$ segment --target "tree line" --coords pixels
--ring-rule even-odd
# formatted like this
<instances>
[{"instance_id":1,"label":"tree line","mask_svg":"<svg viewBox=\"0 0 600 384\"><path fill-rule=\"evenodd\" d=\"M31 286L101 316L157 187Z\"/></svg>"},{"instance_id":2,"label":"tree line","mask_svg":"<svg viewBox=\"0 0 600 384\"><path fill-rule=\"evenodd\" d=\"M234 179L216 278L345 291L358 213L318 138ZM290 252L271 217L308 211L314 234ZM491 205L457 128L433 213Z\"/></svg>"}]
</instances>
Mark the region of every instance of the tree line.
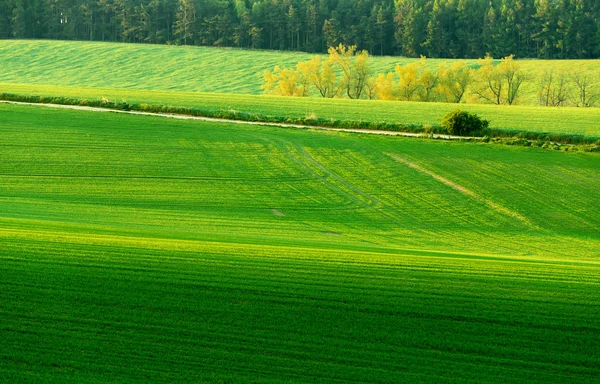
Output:
<instances>
[{"instance_id":1,"label":"tree line","mask_svg":"<svg viewBox=\"0 0 600 384\"><path fill-rule=\"evenodd\" d=\"M600 90L595 77L577 67L567 71L546 70L534 77L524 73L513 55L506 56L499 61L488 55L478 61L476 68L471 68L462 60L455 61L450 65L443 61L435 71L428 67L424 56L419 60L402 66L397 64L393 72L372 74L369 62L369 55L366 50L358 51L355 46L346 46L340 44L336 47L329 47L329 57L315 56L307 61L298 63L295 68L281 68L277 66L271 71L265 71L263 88L267 94L282 96L306 96L317 94L325 98L369 99L459 103L463 102L513 105L518 102L522 85L526 82L535 82L539 104L545 106L564 106L591 107L600 100Z\"/></svg>"},{"instance_id":2,"label":"tree line","mask_svg":"<svg viewBox=\"0 0 600 384\"><path fill-rule=\"evenodd\" d=\"M600 1L594 0L0 0L0 38L53 39L216 46L301 51L323 53L331 46L354 45L378 55L401 55L413 57L465 58L482 57L487 53L499 58L511 54L523 58L600 58Z\"/></svg>"}]
</instances>

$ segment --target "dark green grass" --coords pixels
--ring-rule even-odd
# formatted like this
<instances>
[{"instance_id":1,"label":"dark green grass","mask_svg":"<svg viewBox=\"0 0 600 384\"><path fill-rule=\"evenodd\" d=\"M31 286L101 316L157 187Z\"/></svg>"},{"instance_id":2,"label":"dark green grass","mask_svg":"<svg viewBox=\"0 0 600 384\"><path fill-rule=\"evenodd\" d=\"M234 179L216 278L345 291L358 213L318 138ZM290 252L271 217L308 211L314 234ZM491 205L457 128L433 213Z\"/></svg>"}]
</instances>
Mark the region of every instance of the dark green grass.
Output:
<instances>
[{"instance_id":1,"label":"dark green grass","mask_svg":"<svg viewBox=\"0 0 600 384\"><path fill-rule=\"evenodd\" d=\"M2 105L0 115L0 377L9 382L427 382L595 382L600 374L600 260L600 155L535 149L231 125ZM432 177L432 173L461 187L459 191ZM392 155L426 170L427 174L394 159Z\"/></svg>"}]
</instances>

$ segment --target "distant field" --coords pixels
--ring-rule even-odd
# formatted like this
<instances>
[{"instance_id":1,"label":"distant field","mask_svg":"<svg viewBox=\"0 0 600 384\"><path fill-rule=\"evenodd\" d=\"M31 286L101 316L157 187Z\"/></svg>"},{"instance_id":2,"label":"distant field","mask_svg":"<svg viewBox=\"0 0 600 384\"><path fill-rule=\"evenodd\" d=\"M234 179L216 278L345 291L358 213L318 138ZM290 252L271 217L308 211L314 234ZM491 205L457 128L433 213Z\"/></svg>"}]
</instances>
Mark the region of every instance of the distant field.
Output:
<instances>
[{"instance_id":1,"label":"distant field","mask_svg":"<svg viewBox=\"0 0 600 384\"><path fill-rule=\"evenodd\" d=\"M141 90L168 90L182 92L211 92L245 94L260 94L264 70L271 69L276 65L290 67L301 61L307 60L311 55L298 53L214 48L87 42L45 41L19 41L5 40L0 42L0 83L17 83L91 87L98 88L121 88ZM554 61L536 60L519 61L526 73L533 76L550 67L559 70L582 68L600 81L600 60L579 61L575 60ZM396 64L405 64L415 60L396 57L372 57L373 73L391 72ZM537 100L536 82L532 80L523 86L523 102L536 104ZM429 65L435 68L444 60L429 59ZM476 66L476 60L467 60L469 65Z\"/></svg>"},{"instance_id":2,"label":"distant field","mask_svg":"<svg viewBox=\"0 0 600 384\"><path fill-rule=\"evenodd\" d=\"M279 382L594 383L600 375L600 154L566 153L528 148L171 120L159 118L0 105L0 377L9 382Z\"/></svg>"},{"instance_id":3,"label":"distant field","mask_svg":"<svg viewBox=\"0 0 600 384\"><path fill-rule=\"evenodd\" d=\"M346 121L357 121L439 125L444 114L457 108L457 104L437 103L401 102L333 99L279 97L260 95L240 95L209 93L189 93L162 91L147 91L123 89L98 89L90 88L0 83L0 92L28 95L59 96L97 100L105 97L112 101L126 101L130 103L142 103L199 108L208 111L236 111L273 117L290 118L314 117ZM489 120L492 128L553 133L576 134L600 138L600 113L595 108L554 108L521 106L469 105L463 104L460 108L474 112Z\"/></svg>"}]
</instances>

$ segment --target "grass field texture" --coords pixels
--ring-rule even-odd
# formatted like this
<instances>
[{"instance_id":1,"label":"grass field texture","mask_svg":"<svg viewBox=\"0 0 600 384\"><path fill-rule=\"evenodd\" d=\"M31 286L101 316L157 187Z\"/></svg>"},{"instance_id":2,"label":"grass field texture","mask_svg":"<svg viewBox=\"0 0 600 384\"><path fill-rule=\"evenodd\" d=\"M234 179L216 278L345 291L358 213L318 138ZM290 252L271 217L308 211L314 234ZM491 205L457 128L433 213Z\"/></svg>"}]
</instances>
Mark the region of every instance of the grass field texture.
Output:
<instances>
[{"instance_id":1,"label":"grass field texture","mask_svg":"<svg viewBox=\"0 0 600 384\"><path fill-rule=\"evenodd\" d=\"M97 99L105 97L112 101L119 101L189 107L210 111L233 110L248 114L258 114L279 119L312 117L342 121L438 126L443 115L456 108L456 104L434 103L340 100L326 100L319 98L287 98L260 96L263 71L277 65L290 66L311 56L306 54L297 53L193 47L52 41L20 41L0 40L0 92L33 95ZM545 133L583 135L600 139L600 115L596 109L519 106L500 106L477 104L461 104L460 108L477 113L491 122L490 128ZM581 67L596 76L600 72L597 61L554 61L527 60L520 62L528 72L540 72L549 67L566 70ZM412 59L392 57L373 57L374 72L390 71L397 63L406 63ZM441 60L430 60L431 66L437 66Z\"/></svg>"},{"instance_id":2,"label":"grass field texture","mask_svg":"<svg viewBox=\"0 0 600 384\"><path fill-rule=\"evenodd\" d=\"M539 149L207 123L148 117L0 105L0 376L7 381L80 382L478 382L594 383L600 374L600 154L550 152Z\"/></svg>"},{"instance_id":3,"label":"grass field texture","mask_svg":"<svg viewBox=\"0 0 600 384\"><path fill-rule=\"evenodd\" d=\"M47 41L23 41L5 40L0 42L0 83L18 83L105 88L125 88L129 89L188 92L211 92L245 94L262 94L263 71L272 70L274 66L294 67L298 62L308 60L312 55L303 53L196 47L87 42ZM554 68L557 72L580 68L594 77L596 81L600 81L600 60L519 60L524 72L533 77L542 73L545 69ZM392 72L396 64L404 64L417 60L399 57L372 57L372 69L374 74ZM530 80L523 85L523 102L527 104L537 104L536 80ZM443 59L428 59L429 66L436 69ZM465 60L472 67L477 65L477 60Z\"/></svg>"},{"instance_id":4,"label":"grass field texture","mask_svg":"<svg viewBox=\"0 0 600 384\"><path fill-rule=\"evenodd\" d=\"M104 89L24 84L5 84L0 84L2 92L24 95L53 96L68 97L79 99L98 100L105 98L114 102L125 101L129 103L162 105L195 108L210 112L234 111L252 115L259 115L281 121L299 118L321 118L345 122L359 122L438 126L445 114L457 108L456 104L441 103L399 102L384 101L280 97L260 95L241 95L210 93L189 93L165 91L145 91L122 89ZM470 105L464 104L459 108L473 112L489 120L491 128L512 131L520 131L582 135L600 139L600 114L596 108L556 108L521 106Z\"/></svg>"}]
</instances>

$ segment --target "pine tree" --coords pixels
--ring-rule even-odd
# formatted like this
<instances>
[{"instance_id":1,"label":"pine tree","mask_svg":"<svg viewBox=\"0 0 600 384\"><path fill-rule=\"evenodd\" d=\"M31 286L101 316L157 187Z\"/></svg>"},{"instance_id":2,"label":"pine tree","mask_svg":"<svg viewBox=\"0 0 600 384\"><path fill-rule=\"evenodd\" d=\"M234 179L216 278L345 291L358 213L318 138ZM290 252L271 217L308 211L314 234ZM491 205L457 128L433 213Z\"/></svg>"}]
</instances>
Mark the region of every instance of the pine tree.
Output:
<instances>
[{"instance_id":1,"label":"pine tree","mask_svg":"<svg viewBox=\"0 0 600 384\"><path fill-rule=\"evenodd\" d=\"M482 44L483 24L485 17L485 3L478 0L459 0L457 6L456 35L457 40L461 43L459 52L457 52L456 57L465 58L480 57L485 53Z\"/></svg>"},{"instance_id":2,"label":"pine tree","mask_svg":"<svg viewBox=\"0 0 600 384\"><path fill-rule=\"evenodd\" d=\"M11 19L10 17L12 13L12 8L9 3L9 0L0 0L0 38L2 39L11 37Z\"/></svg>"},{"instance_id":3,"label":"pine tree","mask_svg":"<svg viewBox=\"0 0 600 384\"><path fill-rule=\"evenodd\" d=\"M183 45L194 42L196 18L196 9L194 0L179 0L179 10L177 14L174 28L174 32L179 38Z\"/></svg>"},{"instance_id":4,"label":"pine tree","mask_svg":"<svg viewBox=\"0 0 600 384\"><path fill-rule=\"evenodd\" d=\"M287 14L287 30L290 37L290 44L289 46L291 50L299 49L300 43L299 41L300 35L301 22L298 13L296 9L293 5L290 5Z\"/></svg>"},{"instance_id":5,"label":"pine tree","mask_svg":"<svg viewBox=\"0 0 600 384\"><path fill-rule=\"evenodd\" d=\"M494 36L496 49L495 50L495 54L500 57L508 56L515 53L517 48L516 43L518 39L518 31L516 23L515 7L514 0L501 0L500 11L499 13Z\"/></svg>"},{"instance_id":6,"label":"pine tree","mask_svg":"<svg viewBox=\"0 0 600 384\"><path fill-rule=\"evenodd\" d=\"M538 0L536 12L534 18L537 22L537 31L533 36L537 46L537 57L549 59L554 58L558 39L557 33L558 27L558 21L554 5L552 0Z\"/></svg>"},{"instance_id":7,"label":"pine tree","mask_svg":"<svg viewBox=\"0 0 600 384\"><path fill-rule=\"evenodd\" d=\"M434 0L433 9L432 9L429 17L429 21L427 25L427 38L423 45L427 50L428 56L433 57L447 57L446 52L446 48L448 45L448 40L447 31L444 25L445 12L443 0Z\"/></svg>"},{"instance_id":8,"label":"pine tree","mask_svg":"<svg viewBox=\"0 0 600 384\"><path fill-rule=\"evenodd\" d=\"M25 38L26 24L26 18L25 11L24 0L16 0L12 11L11 24L12 37L19 39Z\"/></svg>"},{"instance_id":9,"label":"pine tree","mask_svg":"<svg viewBox=\"0 0 600 384\"><path fill-rule=\"evenodd\" d=\"M342 40L339 23L336 18L332 18L325 21L323 27L323 32L326 45L330 47L337 46Z\"/></svg>"}]
</instances>

